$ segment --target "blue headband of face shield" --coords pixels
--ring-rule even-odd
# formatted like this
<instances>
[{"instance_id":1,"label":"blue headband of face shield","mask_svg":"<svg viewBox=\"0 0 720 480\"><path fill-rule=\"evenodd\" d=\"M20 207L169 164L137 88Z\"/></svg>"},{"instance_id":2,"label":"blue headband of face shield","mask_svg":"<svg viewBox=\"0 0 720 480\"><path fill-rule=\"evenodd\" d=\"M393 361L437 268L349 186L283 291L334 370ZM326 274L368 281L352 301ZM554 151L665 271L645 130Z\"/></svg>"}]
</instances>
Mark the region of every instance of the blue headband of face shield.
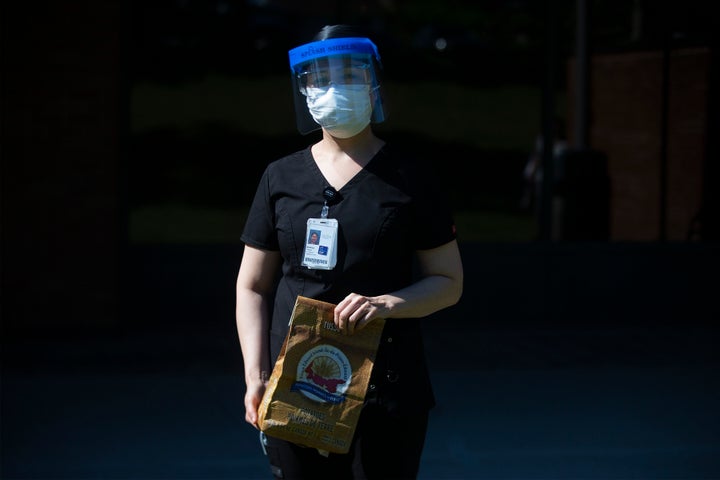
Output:
<instances>
[{"instance_id":1,"label":"blue headband of face shield","mask_svg":"<svg viewBox=\"0 0 720 480\"><path fill-rule=\"evenodd\" d=\"M361 37L349 37L345 38L336 38L317 41L305 44L290 50L289 55L290 67L294 72L297 66L312 60L323 57L346 54L368 54L374 57L377 62L380 63L380 57L376 46L372 41L367 38Z\"/></svg>"}]
</instances>

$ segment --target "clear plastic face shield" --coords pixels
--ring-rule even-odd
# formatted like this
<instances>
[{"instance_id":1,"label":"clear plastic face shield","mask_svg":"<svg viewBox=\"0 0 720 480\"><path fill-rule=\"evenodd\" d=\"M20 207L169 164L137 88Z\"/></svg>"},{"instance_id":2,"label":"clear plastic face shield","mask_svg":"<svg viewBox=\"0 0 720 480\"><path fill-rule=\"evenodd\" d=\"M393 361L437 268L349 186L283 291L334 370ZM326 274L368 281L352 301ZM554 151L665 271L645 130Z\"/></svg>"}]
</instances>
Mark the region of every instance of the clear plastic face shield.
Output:
<instances>
[{"instance_id":1,"label":"clear plastic face shield","mask_svg":"<svg viewBox=\"0 0 720 480\"><path fill-rule=\"evenodd\" d=\"M328 39L309 43L292 49L289 53L297 127L300 133L304 135L323 127L333 135L342 138L353 136L370 123L379 123L385 120L379 80L380 60L377 48L372 41L363 37L349 37Z\"/></svg>"}]
</instances>

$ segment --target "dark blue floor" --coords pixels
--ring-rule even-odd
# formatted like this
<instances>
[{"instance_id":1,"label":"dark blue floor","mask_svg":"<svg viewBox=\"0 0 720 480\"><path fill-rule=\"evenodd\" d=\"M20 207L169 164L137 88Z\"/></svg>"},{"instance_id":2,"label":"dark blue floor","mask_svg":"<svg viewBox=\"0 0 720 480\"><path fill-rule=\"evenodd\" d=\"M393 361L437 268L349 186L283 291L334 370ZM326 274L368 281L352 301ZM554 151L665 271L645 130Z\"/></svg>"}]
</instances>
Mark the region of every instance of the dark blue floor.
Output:
<instances>
[{"instance_id":1,"label":"dark blue floor","mask_svg":"<svg viewBox=\"0 0 720 480\"><path fill-rule=\"evenodd\" d=\"M464 300L444 314L425 319L427 350L439 403L432 415L420 479L720 479L720 358L715 351L720 337L716 300L706 293L716 290L717 257L690 251L617 251L611 246L587 257L584 250L514 250L509 247L488 247L478 252L464 251L468 278ZM234 249L192 248L134 250L132 270L137 276L120 325L108 331L18 336L4 346L2 385L2 479L249 479L271 478L254 429L244 424L242 366L232 316L232 285L237 258ZM551 257L564 259L546 268ZM605 270L622 271L610 278ZM574 283L585 279L583 289Z\"/></svg>"}]
</instances>

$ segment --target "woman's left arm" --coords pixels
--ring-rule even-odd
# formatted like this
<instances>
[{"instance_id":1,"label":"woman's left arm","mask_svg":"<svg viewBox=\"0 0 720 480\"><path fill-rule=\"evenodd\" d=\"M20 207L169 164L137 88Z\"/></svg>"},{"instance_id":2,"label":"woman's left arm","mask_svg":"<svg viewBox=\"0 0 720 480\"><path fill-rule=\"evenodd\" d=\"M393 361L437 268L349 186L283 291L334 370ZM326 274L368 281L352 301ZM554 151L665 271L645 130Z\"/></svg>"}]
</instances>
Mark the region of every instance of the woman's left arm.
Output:
<instances>
[{"instance_id":1,"label":"woman's left arm","mask_svg":"<svg viewBox=\"0 0 720 480\"><path fill-rule=\"evenodd\" d=\"M424 317L455 304L459 301L463 290L463 267L457 241L454 240L439 247L427 250L417 251L421 279L408 287L389 293L377 296L367 296L352 292L335 307L335 323L342 331L350 334L361 329L374 318L417 318Z\"/></svg>"}]
</instances>

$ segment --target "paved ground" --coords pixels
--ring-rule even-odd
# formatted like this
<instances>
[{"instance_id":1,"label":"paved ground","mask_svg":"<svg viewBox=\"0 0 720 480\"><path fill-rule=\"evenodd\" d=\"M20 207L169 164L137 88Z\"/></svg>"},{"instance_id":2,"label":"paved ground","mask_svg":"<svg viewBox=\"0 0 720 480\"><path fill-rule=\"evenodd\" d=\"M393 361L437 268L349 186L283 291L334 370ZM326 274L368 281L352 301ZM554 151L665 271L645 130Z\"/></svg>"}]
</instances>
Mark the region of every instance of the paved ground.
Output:
<instances>
[{"instance_id":1,"label":"paved ground","mask_svg":"<svg viewBox=\"0 0 720 480\"><path fill-rule=\"evenodd\" d=\"M439 404L433 413L420 479L720 479L720 358L715 351L720 335L718 325L688 319L648 321L599 321L604 313L587 314L592 321L528 321L519 314L531 307L509 305L507 322L497 318L496 300L486 299L485 307L474 310L468 302L426 321L427 346ZM232 255L201 255L201 260L155 251L141 262L147 269L136 283L135 301L127 304L136 315L111 332L18 338L4 346L2 385L2 479L251 479L270 478L254 430L244 424L242 405L242 366L231 318L226 318L232 300L222 293L211 303L212 293L232 281ZM201 263L208 269L221 272L221 282L172 295L174 281L156 282L158 278L175 278L167 272ZM476 308L488 285L471 279L465 294ZM468 257L468 265L492 269L486 258ZM616 304L597 309L624 311ZM696 305L687 309L716 314ZM165 321L148 322L164 312ZM494 293L509 287L501 280ZM660 313L662 305L648 309Z\"/></svg>"}]
</instances>

